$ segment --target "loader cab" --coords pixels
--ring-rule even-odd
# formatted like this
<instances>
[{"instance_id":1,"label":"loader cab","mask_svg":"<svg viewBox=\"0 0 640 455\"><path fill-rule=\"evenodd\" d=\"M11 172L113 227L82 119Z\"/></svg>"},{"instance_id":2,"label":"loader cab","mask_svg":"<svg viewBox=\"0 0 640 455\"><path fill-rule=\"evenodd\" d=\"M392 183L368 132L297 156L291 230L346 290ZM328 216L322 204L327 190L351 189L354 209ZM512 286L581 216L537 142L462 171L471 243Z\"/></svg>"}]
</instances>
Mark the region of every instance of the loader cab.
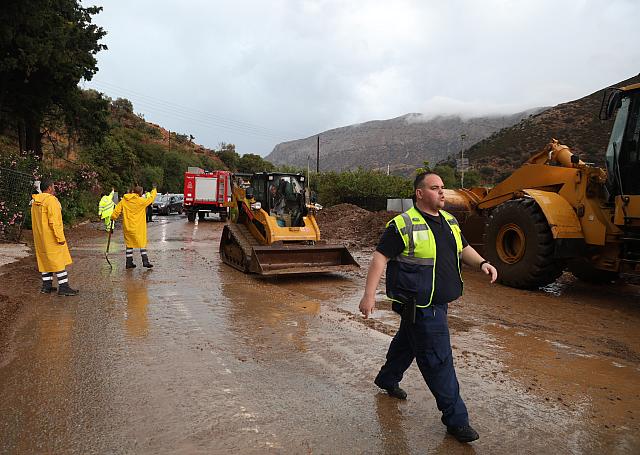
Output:
<instances>
[{"instance_id":1,"label":"loader cab","mask_svg":"<svg viewBox=\"0 0 640 455\"><path fill-rule=\"evenodd\" d=\"M624 195L636 195L640 194L640 138L640 83L620 89L612 89L605 93L602 112L606 112L605 118L610 118L615 111L615 119L605 157L608 176L608 188L611 196Z\"/></svg>"},{"instance_id":2,"label":"loader cab","mask_svg":"<svg viewBox=\"0 0 640 455\"><path fill-rule=\"evenodd\" d=\"M271 216L275 217L280 227L299 227L304 226L304 222L303 217L307 215L307 211L305 197L305 189L306 185L305 176L300 174L280 173L265 173L252 174L251 183L254 199L261 203L263 209Z\"/></svg>"}]
</instances>

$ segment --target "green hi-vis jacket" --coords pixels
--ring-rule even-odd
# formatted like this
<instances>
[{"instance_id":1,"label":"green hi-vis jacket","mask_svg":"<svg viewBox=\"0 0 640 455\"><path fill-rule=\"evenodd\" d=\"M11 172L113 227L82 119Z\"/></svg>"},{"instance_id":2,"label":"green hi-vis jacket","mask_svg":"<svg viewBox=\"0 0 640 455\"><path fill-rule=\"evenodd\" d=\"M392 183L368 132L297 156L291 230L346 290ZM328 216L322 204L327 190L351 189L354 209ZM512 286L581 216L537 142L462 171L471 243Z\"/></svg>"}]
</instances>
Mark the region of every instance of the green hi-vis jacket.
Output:
<instances>
[{"instance_id":1,"label":"green hi-vis jacket","mask_svg":"<svg viewBox=\"0 0 640 455\"><path fill-rule=\"evenodd\" d=\"M388 299L408 304L407 299L415 299L416 307L425 308L431 305L435 287L436 244L434 236L424 218L416 208L413 207L407 211L393 218L387 225L394 222L404 242L405 248L401 254L389 260L386 273L386 291ZM460 265L462 248L462 240L461 231L456 218L444 210L439 210L449 225L454 236L457 250L457 264L461 282L462 280Z\"/></svg>"},{"instance_id":2,"label":"green hi-vis jacket","mask_svg":"<svg viewBox=\"0 0 640 455\"><path fill-rule=\"evenodd\" d=\"M99 203L99 210L98 210L100 218L110 218L113 211L115 207L115 204L113 200L115 192L112 190L110 194L102 197Z\"/></svg>"}]
</instances>

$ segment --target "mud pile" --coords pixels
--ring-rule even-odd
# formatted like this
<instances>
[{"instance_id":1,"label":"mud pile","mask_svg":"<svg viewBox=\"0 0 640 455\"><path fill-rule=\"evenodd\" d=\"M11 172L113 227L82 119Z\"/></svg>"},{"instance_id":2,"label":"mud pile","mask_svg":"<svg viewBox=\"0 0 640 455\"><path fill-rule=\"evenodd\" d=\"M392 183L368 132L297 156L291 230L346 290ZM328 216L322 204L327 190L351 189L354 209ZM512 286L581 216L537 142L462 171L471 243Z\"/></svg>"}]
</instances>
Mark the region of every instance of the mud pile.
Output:
<instances>
[{"instance_id":1,"label":"mud pile","mask_svg":"<svg viewBox=\"0 0 640 455\"><path fill-rule=\"evenodd\" d=\"M360 249L375 248L387 222L398 213L385 211L371 212L351 204L339 204L320 211L316 217L321 231L321 238L331 243L341 244L347 247Z\"/></svg>"}]
</instances>

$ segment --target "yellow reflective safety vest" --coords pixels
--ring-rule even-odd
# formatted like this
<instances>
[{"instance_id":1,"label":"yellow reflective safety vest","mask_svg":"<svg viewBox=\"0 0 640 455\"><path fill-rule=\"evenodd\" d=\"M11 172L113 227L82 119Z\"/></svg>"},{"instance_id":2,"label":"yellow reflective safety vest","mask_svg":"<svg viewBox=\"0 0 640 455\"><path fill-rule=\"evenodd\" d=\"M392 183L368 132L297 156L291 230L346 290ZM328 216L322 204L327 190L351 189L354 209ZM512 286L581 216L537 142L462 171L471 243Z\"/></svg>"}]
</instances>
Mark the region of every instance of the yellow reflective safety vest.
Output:
<instances>
[{"instance_id":1,"label":"yellow reflective safety vest","mask_svg":"<svg viewBox=\"0 0 640 455\"><path fill-rule=\"evenodd\" d=\"M425 308L431 305L435 289L435 267L437 259L435 237L421 213L414 207L397 216L387 223L388 227L393 221L403 240L405 247L401 254L389 260L387 264L386 277L387 299L407 304L407 299L415 299L416 307ZM462 284L461 267L462 238L460 228L456 218L444 210L439 210L450 227L456 243L457 263L460 279Z\"/></svg>"},{"instance_id":2,"label":"yellow reflective safety vest","mask_svg":"<svg viewBox=\"0 0 640 455\"><path fill-rule=\"evenodd\" d=\"M113 211L115 207L115 204L113 200L114 194L113 189L110 194L102 197L99 203L99 210L98 210L100 218L110 218Z\"/></svg>"}]
</instances>

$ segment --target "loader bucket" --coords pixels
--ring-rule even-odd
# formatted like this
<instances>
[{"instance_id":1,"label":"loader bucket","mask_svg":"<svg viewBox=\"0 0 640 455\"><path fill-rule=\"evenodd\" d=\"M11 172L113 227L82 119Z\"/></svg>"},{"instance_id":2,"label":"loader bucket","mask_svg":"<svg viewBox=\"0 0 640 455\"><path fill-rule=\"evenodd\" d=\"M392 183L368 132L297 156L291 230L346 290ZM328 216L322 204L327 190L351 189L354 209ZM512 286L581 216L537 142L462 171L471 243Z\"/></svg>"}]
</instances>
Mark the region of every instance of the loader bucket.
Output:
<instances>
[{"instance_id":1,"label":"loader bucket","mask_svg":"<svg viewBox=\"0 0 640 455\"><path fill-rule=\"evenodd\" d=\"M265 275L275 275L321 273L342 272L358 269L359 265L345 247L337 245L274 245L270 246L253 246L250 264L250 272Z\"/></svg>"}]
</instances>

